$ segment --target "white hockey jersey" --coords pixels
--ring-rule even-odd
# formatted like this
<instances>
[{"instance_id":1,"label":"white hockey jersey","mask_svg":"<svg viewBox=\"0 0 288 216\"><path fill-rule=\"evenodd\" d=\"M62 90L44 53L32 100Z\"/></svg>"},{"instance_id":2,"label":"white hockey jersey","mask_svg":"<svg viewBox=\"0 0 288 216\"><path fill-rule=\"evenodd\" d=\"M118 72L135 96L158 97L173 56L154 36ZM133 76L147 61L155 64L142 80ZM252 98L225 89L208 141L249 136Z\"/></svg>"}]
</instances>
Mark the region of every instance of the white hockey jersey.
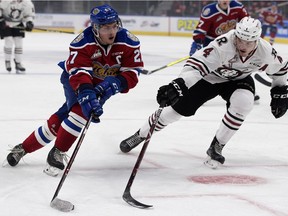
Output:
<instances>
[{"instance_id":1,"label":"white hockey jersey","mask_svg":"<svg viewBox=\"0 0 288 216\"><path fill-rule=\"evenodd\" d=\"M235 30L232 30L218 37L207 46L195 52L186 62L179 76L184 79L187 86L189 88L201 79L203 79L213 84L225 82L232 80L237 80L245 78L254 72L266 72L272 79L272 87L286 85L287 79L288 62L282 58L272 46L266 41L261 38L260 39L257 47L249 57L245 58L241 57L236 49L235 42Z\"/></svg>"},{"instance_id":2,"label":"white hockey jersey","mask_svg":"<svg viewBox=\"0 0 288 216\"><path fill-rule=\"evenodd\" d=\"M22 23L25 25L25 23L29 21L33 21L35 14L34 4L29 0L4 0L0 1L0 18L4 19L6 23L6 25L10 27L14 27Z\"/></svg>"}]
</instances>

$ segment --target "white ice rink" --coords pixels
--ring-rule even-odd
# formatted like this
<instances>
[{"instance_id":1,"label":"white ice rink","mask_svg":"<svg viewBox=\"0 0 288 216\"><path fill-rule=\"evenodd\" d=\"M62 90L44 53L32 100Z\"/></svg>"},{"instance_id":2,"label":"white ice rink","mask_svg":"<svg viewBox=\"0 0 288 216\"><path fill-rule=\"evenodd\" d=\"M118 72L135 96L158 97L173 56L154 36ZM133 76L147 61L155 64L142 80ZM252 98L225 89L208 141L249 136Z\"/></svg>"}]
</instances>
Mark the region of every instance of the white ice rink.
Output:
<instances>
[{"instance_id":1,"label":"white ice rink","mask_svg":"<svg viewBox=\"0 0 288 216\"><path fill-rule=\"evenodd\" d=\"M201 107L194 117L184 118L159 133L154 134L131 189L132 196L139 201L153 205L153 209L145 210L131 207L121 198L126 185L141 148L139 147L127 155L120 153L119 142L134 133L158 107L155 99L158 88L176 78L184 63L180 63L148 76L141 75L138 86L126 95L117 95L106 103L100 124L92 124L89 129L67 178L59 194L59 198L72 202L75 206L75 211L68 213L63 213L51 208L49 204L62 175L54 178L43 173L47 155L53 144L24 157L16 167L0 167L0 216L50 216L58 215L105 216L233 216L288 216L288 123L287 114L280 119L275 120L270 111L270 104L269 88L257 82L257 91L261 98L240 129L223 150L223 154L226 158L225 165L216 170L211 170L203 165L203 159L225 111L225 103L218 97ZM61 71L56 64L67 57L69 44L76 35L49 33L28 33L24 41L24 53L23 62L27 70L26 75L7 74L4 67L3 40L0 41L0 92L1 96L0 117L0 162L5 160L10 148L21 142L35 129L42 125L46 119L59 108L65 100L59 79ZM152 70L187 55L190 50L191 38L139 36L142 44L142 52L146 69ZM275 48L288 59L288 45L275 44ZM71 155L74 147L67 153Z\"/></svg>"}]
</instances>

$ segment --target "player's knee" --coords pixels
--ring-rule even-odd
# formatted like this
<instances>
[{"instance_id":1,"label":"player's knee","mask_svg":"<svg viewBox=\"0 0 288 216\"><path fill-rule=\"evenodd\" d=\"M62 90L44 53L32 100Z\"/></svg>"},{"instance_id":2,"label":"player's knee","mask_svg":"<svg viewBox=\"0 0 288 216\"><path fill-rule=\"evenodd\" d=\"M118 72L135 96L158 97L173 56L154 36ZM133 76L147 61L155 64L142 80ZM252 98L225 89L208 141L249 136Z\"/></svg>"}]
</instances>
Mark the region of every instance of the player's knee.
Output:
<instances>
[{"instance_id":1,"label":"player's knee","mask_svg":"<svg viewBox=\"0 0 288 216\"><path fill-rule=\"evenodd\" d=\"M65 119L64 120L61 125L64 129L65 130L69 133L76 137L79 135L82 129L86 122L86 120L82 117L76 113L72 112L70 112L69 115L69 117Z\"/></svg>"},{"instance_id":2,"label":"player's knee","mask_svg":"<svg viewBox=\"0 0 288 216\"><path fill-rule=\"evenodd\" d=\"M237 89L231 96L230 100L230 104L229 111L237 116L243 116L243 119L249 114L253 107L254 103L254 95L251 91L244 89Z\"/></svg>"}]
</instances>

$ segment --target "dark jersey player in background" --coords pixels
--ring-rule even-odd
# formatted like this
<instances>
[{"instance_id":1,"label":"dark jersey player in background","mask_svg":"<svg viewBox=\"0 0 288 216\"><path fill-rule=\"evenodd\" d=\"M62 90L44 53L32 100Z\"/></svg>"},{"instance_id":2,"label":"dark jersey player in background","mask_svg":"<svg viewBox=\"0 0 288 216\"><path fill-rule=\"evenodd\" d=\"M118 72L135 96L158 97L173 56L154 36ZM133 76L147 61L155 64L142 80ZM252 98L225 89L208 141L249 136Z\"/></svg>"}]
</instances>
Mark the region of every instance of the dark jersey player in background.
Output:
<instances>
[{"instance_id":1,"label":"dark jersey player in background","mask_svg":"<svg viewBox=\"0 0 288 216\"><path fill-rule=\"evenodd\" d=\"M72 41L69 48L70 52L67 60L58 64L63 70L61 77L61 82L64 88L66 101L60 109L49 118L45 124L41 126L30 134L21 144L15 146L7 157L7 161L11 166L15 166L25 154L33 152L43 147L56 138L54 146L48 154L47 162L47 166L44 171L49 175L55 176L65 167L63 161L64 154L68 151L77 138L90 115L99 117L104 112L102 107L106 100L117 93L126 93L131 89L135 87L138 82L138 76L143 67L143 63L140 48L140 42L135 36L121 26L121 21L116 11L108 5L102 5L92 9L90 15L91 26L87 28ZM93 118L92 122L99 122L99 118Z\"/></svg>"}]
</instances>

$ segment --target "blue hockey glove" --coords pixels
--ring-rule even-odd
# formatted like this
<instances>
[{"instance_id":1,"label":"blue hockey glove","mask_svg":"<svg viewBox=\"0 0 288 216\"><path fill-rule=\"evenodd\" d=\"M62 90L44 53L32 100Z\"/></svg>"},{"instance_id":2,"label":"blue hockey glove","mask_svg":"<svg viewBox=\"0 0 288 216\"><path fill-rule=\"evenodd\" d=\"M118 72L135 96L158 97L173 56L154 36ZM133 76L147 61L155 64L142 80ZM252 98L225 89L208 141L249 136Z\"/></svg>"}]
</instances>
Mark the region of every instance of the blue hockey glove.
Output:
<instances>
[{"instance_id":1,"label":"blue hockey glove","mask_svg":"<svg viewBox=\"0 0 288 216\"><path fill-rule=\"evenodd\" d=\"M85 117L89 119L90 115L94 115L93 116L92 122L93 122L97 123L100 122L99 118L97 118L103 114L103 110L102 107L96 97L95 91L94 90L92 84L82 84L77 91L79 93L78 94L77 98L78 102L81 106L82 111Z\"/></svg>"},{"instance_id":2,"label":"blue hockey glove","mask_svg":"<svg viewBox=\"0 0 288 216\"><path fill-rule=\"evenodd\" d=\"M32 21L28 21L26 24L25 30L29 32L31 32L34 26L33 22Z\"/></svg>"},{"instance_id":3,"label":"blue hockey glove","mask_svg":"<svg viewBox=\"0 0 288 216\"><path fill-rule=\"evenodd\" d=\"M121 81L117 78L112 76L108 76L99 84L95 87L95 91L97 96L101 98L100 99L99 101L102 106L112 95L114 95L122 90L121 87Z\"/></svg>"},{"instance_id":4,"label":"blue hockey glove","mask_svg":"<svg viewBox=\"0 0 288 216\"><path fill-rule=\"evenodd\" d=\"M189 55L191 56L192 55L198 50L202 48L202 44L194 42L193 42L191 46L190 52Z\"/></svg>"},{"instance_id":5,"label":"blue hockey glove","mask_svg":"<svg viewBox=\"0 0 288 216\"><path fill-rule=\"evenodd\" d=\"M271 111L275 118L279 118L283 116L286 112L288 108L288 99L287 95L288 93L287 86L280 86L282 87L277 86L275 87L273 87L270 92L271 92L271 97L272 99L270 104L271 108Z\"/></svg>"}]
</instances>

